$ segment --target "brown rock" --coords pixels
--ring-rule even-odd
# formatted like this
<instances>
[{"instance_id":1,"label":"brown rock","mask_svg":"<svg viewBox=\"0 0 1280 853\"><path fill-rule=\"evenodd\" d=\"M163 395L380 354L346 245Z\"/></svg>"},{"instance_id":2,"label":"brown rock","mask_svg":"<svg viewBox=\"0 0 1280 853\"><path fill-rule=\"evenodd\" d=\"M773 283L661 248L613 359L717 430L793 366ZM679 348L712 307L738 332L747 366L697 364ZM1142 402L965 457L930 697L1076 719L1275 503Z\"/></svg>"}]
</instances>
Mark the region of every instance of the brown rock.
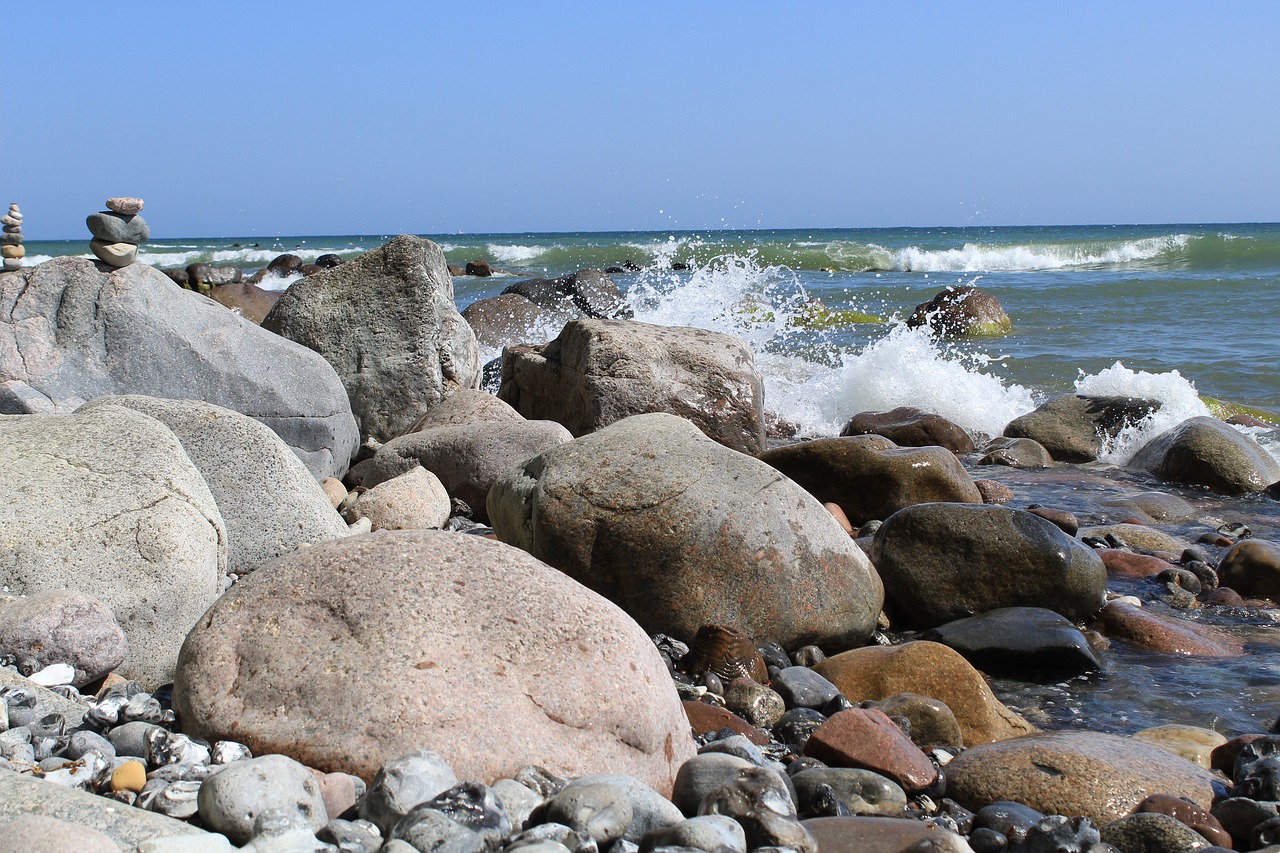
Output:
<instances>
[{"instance_id":1,"label":"brown rock","mask_svg":"<svg viewBox=\"0 0 1280 853\"><path fill-rule=\"evenodd\" d=\"M458 389L442 400L429 407L405 430L404 435L435 427L456 426L478 423L509 421L524 421L523 417L503 401L489 393L475 389Z\"/></svg>"},{"instance_id":2,"label":"brown rock","mask_svg":"<svg viewBox=\"0 0 1280 853\"><path fill-rule=\"evenodd\" d=\"M518 294L502 294L473 302L461 311L461 315L471 326L479 344L492 348L537 344L556 336L568 321L584 315L569 301L554 307L541 306Z\"/></svg>"},{"instance_id":3,"label":"brown rock","mask_svg":"<svg viewBox=\"0 0 1280 853\"><path fill-rule=\"evenodd\" d=\"M125 215L136 215L143 209L144 203L142 199L134 197L113 197L106 200L106 207L113 212Z\"/></svg>"},{"instance_id":4,"label":"brown rock","mask_svg":"<svg viewBox=\"0 0 1280 853\"><path fill-rule=\"evenodd\" d=\"M889 647L874 646L856 649L831 657L814 667L815 671L834 683L851 702L883 699L906 692L937 698L950 708L955 717L966 745L971 746L1018 736L1036 730L1028 722L1005 706L992 693L982 675L954 650L937 643L917 641Z\"/></svg>"},{"instance_id":5,"label":"brown rock","mask_svg":"<svg viewBox=\"0 0 1280 853\"><path fill-rule=\"evenodd\" d=\"M336 509L345 500L348 495L348 491L339 479L332 477L327 477L320 481L321 487L330 503Z\"/></svg>"},{"instance_id":6,"label":"brown rock","mask_svg":"<svg viewBox=\"0 0 1280 853\"><path fill-rule=\"evenodd\" d=\"M358 777L343 772L321 773L313 770L329 820L340 819L347 815L353 816L366 788L365 783Z\"/></svg>"},{"instance_id":7,"label":"brown rock","mask_svg":"<svg viewBox=\"0 0 1280 853\"><path fill-rule=\"evenodd\" d=\"M1141 448L1128 466L1147 471L1167 482L1206 487L1221 494L1236 495L1262 491L1280 479L1280 463L1253 439L1213 417L1198 417L1187 420L1154 438Z\"/></svg>"},{"instance_id":8,"label":"brown rock","mask_svg":"<svg viewBox=\"0 0 1280 853\"><path fill-rule=\"evenodd\" d=\"M907 321L908 328L927 326L934 334L944 337L990 336L1006 334L1013 326L997 298L973 286L965 285L957 287L950 286L927 302L919 304Z\"/></svg>"},{"instance_id":9,"label":"brown rock","mask_svg":"<svg viewBox=\"0 0 1280 853\"><path fill-rule=\"evenodd\" d=\"M1161 492L1142 492L1118 498L1104 501L1100 505L1133 511L1156 521L1165 521L1174 522L1191 518L1196 512L1194 507L1187 501L1175 495Z\"/></svg>"},{"instance_id":10,"label":"brown rock","mask_svg":"<svg viewBox=\"0 0 1280 853\"><path fill-rule=\"evenodd\" d=\"M207 294L211 299L238 313L246 319L258 325L280 299L282 291L269 291L247 282L238 282L213 287Z\"/></svg>"},{"instance_id":11,"label":"brown rock","mask_svg":"<svg viewBox=\"0 0 1280 853\"><path fill-rule=\"evenodd\" d=\"M1225 744L1228 740L1225 736L1213 730L1200 727L1176 724L1169 724L1144 729L1133 734L1132 738L1164 748L1207 769L1211 767L1211 754L1214 749Z\"/></svg>"},{"instance_id":12,"label":"brown rock","mask_svg":"<svg viewBox=\"0 0 1280 853\"><path fill-rule=\"evenodd\" d=\"M1202 835L1210 844L1231 849L1233 845L1231 837L1216 818L1207 810L1185 800L1165 794L1154 794L1147 797L1135 808L1133 813L1155 813L1168 815Z\"/></svg>"},{"instance_id":13,"label":"brown rock","mask_svg":"<svg viewBox=\"0 0 1280 853\"><path fill-rule=\"evenodd\" d=\"M940 501L982 503L982 495L953 453L937 447L899 448L890 440L880 436L864 435L812 441L766 451L758 457L796 482L821 501L839 503L853 525L861 525L872 519L883 520L902 508L920 503Z\"/></svg>"},{"instance_id":14,"label":"brown rock","mask_svg":"<svg viewBox=\"0 0 1280 853\"><path fill-rule=\"evenodd\" d=\"M420 466L416 466L409 471L381 482L358 496L351 512L355 518L368 518L374 531L387 530L437 529L443 527L449 518L451 510L450 496L436 475Z\"/></svg>"},{"instance_id":15,"label":"brown rock","mask_svg":"<svg viewBox=\"0 0 1280 853\"><path fill-rule=\"evenodd\" d=\"M319 770L351 772L368 782L384 762L418 748L436 749L460 777L490 783L532 763L567 777L596 772L630 774L668 796L677 768L694 753L688 723L661 658L646 634L618 608L525 553L481 538L434 531L401 531L356 536L315 545L286 556L242 579L213 605L183 643L173 701L187 733L210 740L231 739L247 744L256 754L283 753Z\"/></svg>"},{"instance_id":16,"label":"brown rock","mask_svg":"<svg viewBox=\"0 0 1280 853\"><path fill-rule=\"evenodd\" d=\"M1245 607L1246 603L1242 596L1234 590L1228 587L1219 587L1211 592L1204 599L1203 604L1207 606L1241 607Z\"/></svg>"},{"instance_id":17,"label":"brown rock","mask_svg":"<svg viewBox=\"0 0 1280 853\"><path fill-rule=\"evenodd\" d=\"M1205 626L1168 616L1157 615L1148 609L1112 601L1099 614L1096 625L1104 635L1114 640L1120 640L1145 650L1159 653L1219 657L1234 657L1244 653L1241 641Z\"/></svg>"},{"instance_id":18,"label":"brown rock","mask_svg":"<svg viewBox=\"0 0 1280 853\"><path fill-rule=\"evenodd\" d=\"M890 817L860 816L812 818L801 822L817 841L818 853L922 853L970 853L971 849L962 836L926 822Z\"/></svg>"},{"instance_id":19,"label":"brown rock","mask_svg":"<svg viewBox=\"0 0 1280 853\"><path fill-rule=\"evenodd\" d=\"M984 455L979 461L978 465L1003 465L1015 468L1045 468L1053 466L1053 458L1039 442L1029 438L1017 438L1001 436L994 439L983 448Z\"/></svg>"},{"instance_id":20,"label":"brown rock","mask_svg":"<svg viewBox=\"0 0 1280 853\"><path fill-rule=\"evenodd\" d=\"M1252 733L1238 736L1213 749L1210 755L1210 769L1221 771L1229 777L1233 775L1237 756L1243 747L1268 736L1262 733Z\"/></svg>"},{"instance_id":21,"label":"brown rock","mask_svg":"<svg viewBox=\"0 0 1280 853\"><path fill-rule=\"evenodd\" d=\"M467 262L465 266L465 274L470 276L481 277L489 277L493 275L492 269L488 261L484 259L474 259Z\"/></svg>"},{"instance_id":22,"label":"brown rock","mask_svg":"<svg viewBox=\"0 0 1280 853\"><path fill-rule=\"evenodd\" d=\"M804 754L818 759L830 766L859 768L873 771L893 780L909 793L924 791L937 780L937 769L917 746L882 711L871 709L850 709L834 714L815 730L804 745Z\"/></svg>"},{"instance_id":23,"label":"brown rock","mask_svg":"<svg viewBox=\"0 0 1280 853\"><path fill-rule=\"evenodd\" d=\"M1257 539L1244 539L1233 545L1220 559L1217 567L1220 583L1237 591L1243 596L1274 598L1280 597L1280 543Z\"/></svg>"},{"instance_id":24,"label":"brown rock","mask_svg":"<svg viewBox=\"0 0 1280 853\"><path fill-rule=\"evenodd\" d=\"M901 407L885 412L865 412L855 415L842 430L841 436L873 434L888 438L900 447L940 446L957 453L971 452L976 448L971 437L963 428L942 416L911 407Z\"/></svg>"},{"instance_id":25,"label":"brown rock","mask_svg":"<svg viewBox=\"0 0 1280 853\"><path fill-rule=\"evenodd\" d=\"M1005 504L1011 502L1015 496L1012 490L998 481L987 479L978 479L973 482L978 489L984 504Z\"/></svg>"},{"instance_id":26,"label":"brown rock","mask_svg":"<svg viewBox=\"0 0 1280 853\"><path fill-rule=\"evenodd\" d=\"M838 504L831 502L825 502L823 505L833 517L848 534L853 535L854 529L847 516Z\"/></svg>"},{"instance_id":27,"label":"brown rock","mask_svg":"<svg viewBox=\"0 0 1280 853\"><path fill-rule=\"evenodd\" d=\"M502 382L498 396L527 418L553 420L564 424L574 436L582 436L634 415L659 412L674 414L693 422L704 434L729 448L752 455L764 448L763 379L754 367L752 351L744 342L730 336L697 328L659 326L623 320L582 319L569 321L556 339L541 347L507 349L503 355Z\"/></svg>"},{"instance_id":28,"label":"brown rock","mask_svg":"<svg viewBox=\"0 0 1280 853\"><path fill-rule=\"evenodd\" d=\"M1075 536L1079 526L1076 516L1068 511L1036 506L1037 507L1029 507L1027 511L1051 522L1069 536Z\"/></svg>"},{"instance_id":29,"label":"brown rock","mask_svg":"<svg viewBox=\"0 0 1280 853\"><path fill-rule=\"evenodd\" d=\"M1164 551L1179 555L1187 546L1184 540L1153 527L1130 523L1118 523L1079 528L1077 535L1081 538L1088 537L1105 538L1108 534L1113 535L1131 547L1149 551Z\"/></svg>"},{"instance_id":30,"label":"brown rock","mask_svg":"<svg viewBox=\"0 0 1280 853\"><path fill-rule=\"evenodd\" d=\"M699 736L728 728L746 737L755 745L765 745L771 742L769 736L741 718L724 708L703 702L691 701L683 701L682 705L694 735Z\"/></svg>"},{"instance_id":31,"label":"brown rock","mask_svg":"<svg viewBox=\"0 0 1280 853\"><path fill-rule=\"evenodd\" d=\"M1116 549L1099 549L1097 553L1102 559L1109 576L1118 577L1143 578L1158 574L1166 569L1170 568L1172 564L1157 557Z\"/></svg>"},{"instance_id":32,"label":"brown rock","mask_svg":"<svg viewBox=\"0 0 1280 853\"><path fill-rule=\"evenodd\" d=\"M1161 793L1188 798L1205 809L1213 801L1213 777L1208 771L1160 748L1116 735L1082 731L1061 731L1040 733L971 748L947 764L947 795L972 811L996 801L1012 800L1029 806L1045 814L1084 815L1100 825L1124 816L1150 794Z\"/></svg>"},{"instance_id":33,"label":"brown rock","mask_svg":"<svg viewBox=\"0 0 1280 853\"><path fill-rule=\"evenodd\" d=\"M884 699L866 703L866 707L874 707L892 717L903 717L910 723L909 738L918 746L963 747L963 739L955 716L946 704L935 698L908 693L902 693Z\"/></svg>"}]
</instances>

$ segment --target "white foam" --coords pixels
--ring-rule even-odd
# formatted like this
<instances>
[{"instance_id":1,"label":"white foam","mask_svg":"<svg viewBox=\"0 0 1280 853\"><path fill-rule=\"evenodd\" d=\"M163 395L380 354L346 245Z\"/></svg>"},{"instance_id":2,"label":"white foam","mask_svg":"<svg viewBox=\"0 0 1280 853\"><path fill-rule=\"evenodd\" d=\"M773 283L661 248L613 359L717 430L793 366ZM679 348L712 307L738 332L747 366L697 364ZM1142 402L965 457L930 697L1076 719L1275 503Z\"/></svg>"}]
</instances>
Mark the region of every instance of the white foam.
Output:
<instances>
[{"instance_id":1,"label":"white foam","mask_svg":"<svg viewBox=\"0 0 1280 853\"><path fill-rule=\"evenodd\" d=\"M516 264L525 263L545 253L549 247L542 246L488 244L487 249L488 254L497 262Z\"/></svg>"},{"instance_id":2,"label":"white foam","mask_svg":"<svg viewBox=\"0 0 1280 853\"><path fill-rule=\"evenodd\" d=\"M900 271L1032 271L1107 264L1119 264L1152 259L1166 253L1185 248L1193 236L1186 234L1176 234L1121 242L1116 244L1096 243L1023 244L1003 246L969 243L959 249L931 250L910 247L894 252L893 267Z\"/></svg>"},{"instance_id":3,"label":"white foam","mask_svg":"<svg viewBox=\"0 0 1280 853\"><path fill-rule=\"evenodd\" d=\"M256 284L260 289L271 291L284 291L294 282L304 277L300 272L295 272L290 274L282 275L274 271L270 271Z\"/></svg>"},{"instance_id":4,"label":"white foam","mask_svg":"<svg viewBox=\"0 0 1280 853\"><path fill-rule=\"evenodd\" d=\"M1190 418L1212 414L1199 396L1194 384L1176 370L1164 373L1131 370L1118 361L1114 365L1091 375L1081 373L1075 384L1076 393L1088 396L1119 396L1160 401L1161 406L1157 411L1120 431L1114 439L1105 439L1098 460L1118 465L1126 465L1142 446L1161 433Z\"/></svg>"}]
</instances>

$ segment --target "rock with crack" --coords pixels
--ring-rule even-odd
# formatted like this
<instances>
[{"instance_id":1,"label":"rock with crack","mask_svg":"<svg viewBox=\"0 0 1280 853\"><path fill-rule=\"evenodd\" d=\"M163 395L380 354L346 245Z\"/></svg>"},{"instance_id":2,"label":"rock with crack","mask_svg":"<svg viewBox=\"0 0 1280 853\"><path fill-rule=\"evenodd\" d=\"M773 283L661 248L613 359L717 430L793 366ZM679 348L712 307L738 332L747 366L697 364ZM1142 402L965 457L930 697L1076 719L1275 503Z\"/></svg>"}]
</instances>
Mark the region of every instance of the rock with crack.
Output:
<instances>
[{"instance_id":1,"label":"rock with crack","mask_svg":"<svg viewBox=\"0 0 1280 853\"><path fill-rule=\"evenodd\" d=\"M153 688L171 679L181 639L220 592L227 557L226 528L209 488L173 433L156 419L116 406L81 414L0 416L0 583L19 595L54 589L74 589L96 597L110 607L128 639L129 654L117 672Z\"/></svg>"},{"instance_id":2,"label":"rock with crack","mask_svg":"<svg viewBox=\"0 0 1280 853\"><path fill-rule=\"evenodd\" d=\"M0 278L0 414L67 414L94 397L109 394L141 394L162 398L203 400L250 416L276 431L318 479L344 473L359 439L344 388L329 363L307 348L273 335L203 296L185 290L147 264L137 263L113 271L84 258L64 257Z\"/></svg>"}]
</instances>

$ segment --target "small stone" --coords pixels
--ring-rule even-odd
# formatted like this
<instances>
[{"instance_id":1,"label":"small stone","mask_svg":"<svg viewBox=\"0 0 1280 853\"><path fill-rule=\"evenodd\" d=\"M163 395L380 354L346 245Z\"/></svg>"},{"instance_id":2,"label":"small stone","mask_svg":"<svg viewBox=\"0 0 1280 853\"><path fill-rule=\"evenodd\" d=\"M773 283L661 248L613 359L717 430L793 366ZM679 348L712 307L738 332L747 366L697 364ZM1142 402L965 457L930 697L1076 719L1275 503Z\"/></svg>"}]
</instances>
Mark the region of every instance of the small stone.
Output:
<instances>
[{"instance_id":1,"label":"small stone","mask_svg":"<svg viewBox=\"0 0 1280 853\"><path fill-rule=\"evenodd\" d=\"M385 763L378 772L361 806L360 816L376 825L385 835L416 806L453 787L458 781L453 771L439 754L430 750L417 750Z\"/></svg>"},{"instance_id":2,"label":"small stone","mask_svg":"<svg viewBox=\"0 0 1280 853\"><path fill-rule=\"evenodd\" d=\"M88 228L95 239L104 243L121 243L140 244L149 240L149 229L144 219L140 216L127 216L111 212L98 212L89 215L86 220Z\"/></svg>"},{"instance_id":3,"label":"small stone","mask_svg":"<svg viewBox=\"0 0 1280 853\"><path fill-rule=\"evenodd\" d=\"M1100 834L1101 840L1129 853L1188 853L1208 846L1205 838L1173 817L1165 814L1144 812L1125 816L1104 826Z\"/></svg>"},{"instance_id":4,"label":"small stone","mask_svg":"<svg viewBox=\"0 0 1280 853\"><path fill-rule=\"evenodd\" d=\"M684 815L691 817L699 813L700 805L707 794L736 777L739 772L752 766L750 762L738 756L715 752L706 752L691 758L680 767L675 780L671 799Z\"/></svg>"},{"instance_id":5,"label":"small stone","mask_svg":"<svg viewBox=\"0 0 1280 853\"><path fill-rule=\"evenodd\" d=\"M113 243L104 243L95 239L90 241L90 248L94 255L107 264L116 268L120 268L130 265L136 260L138 249L136 244L119 242Z\"/></svg>"},{"instance_id":6,"label":"small stone","mask_svg":"<svg viewBox=\"0 0 1280 853\"><path fill-rule=\"evenodd\" d=\"M202 787L201 781L183 780L169 783L159 792L151 804L151 810L161 813L176 819L184 820L194 817L198 810L198 794Z\"/></svg>"},{"instance_id":7,"label":"small stone","mask_svg":"<svg viewBox=\"0 0 1280 853\"><path fill-rule=\"evenodd\" d=\"M632 822L632 808L625 792L616 786L605 783L571 786L553 797L546 806L545 815L547 820L568 826L591 837L601 849L622 837Z\"/></svg>"},{"instance_id":8,"label":"small stone","mask_svg":"<svg viewBox=\"0 0 1280 853\"><path fill-rule=\"evenodd\" d=\"M22 219L21 216L15 216L11 211L8 215L0 216L0 224L11 227L20 227Z\"/></svg>"},{"instance_id":9,"label":"small stone","mask_svg":"<svg viewBox=\"0 0 1280 853\"><path fill-rule=\"evenodd\" d=\"M111 761L116 757L115 748L102 736L90 731L84 730L73 732L70 736L69 744L63 756L72 760L77 760L89 752L94 752L106 760Z\"/></svg>"},{"instance_id":10,"label":"small stone","mask_svg":"<svg viewBox=\"0 0 1280 853\"><path fill-rule=\"evenodd\" d=\"M713 851L717 853L746 853L747 847L745 832L735 820L723 815L704 815L692 818L674 826L653 831L645 836L640 845L640 853L649 853L656 848L682 848L699 851Z\"/></svg>"},{"instance_id":11,"label":"small stone","mask_svg":"<svg viewBox=\"0 0 1280 853\"><path fill-rule=\"evenodd\" d=\"M113 792L125 791L140 792L147 782L145 765L141 762L134 760L125 762L116 768L111 777L111 788Z\"/></svg>"},{"instance_id":12,"label":"small stone","mask_svg":"<svg viewBox=\"0 0 1280 853\"><path fill-rule=\"evenodd\" d=\"M782 696L773 690L760 684L749 678L734 678L725 689L725 703L727 708L755 726L770 729L782 716L786 710L786 704Z\"/></svg>"},{"instance_id":13,"label":"small stone","mask_svg":"<svg viewBox=\"0 0 1280 853\"><path fill-rule=\"evenodd\" d=\"M110 210L117 213L125 215L134 215L139 213L143 209L144 203L142 199L134 197L113 197L106 200L105 206Z\"/></svg>"},{"instance_id":14,"label":"small stone","mask_svg":"<svg viewBox=\"0 0 1280 853\"><path fill-rule=\"evenodd\" d=\"M820 786L825 786L833 792L836 800L853 815L880 815L888 817L899 817L907 803L907 796L900 785L882 775L869 770L853 768L829 768L825 767L806 770L791 777L797 792L798 806L801 812L810 812L814 810L811 800Z\"/></svg>"},{"instance_id":15,"label":"small stone","mask_svg":"<svg viewBox=\"0 0 1280 853\"><path fill-rule=\"evenodd\" d=\"M22 259L25 255L25 248L21 245L4 245L0 247L0 257L7 259Z\"/></svg>"},{"instance_id":16,"label":"small stone","mask_svg":"<svg viewBox=\"0 0 1280 853\"><path fill-rule=\"evenodd\" d=\"M72 684L76 676L75 668L65 663L60 663L47 666L40 670L31 674L28 678L34 683L47 687Z\"/></svg>"},{"instance_id":17,"label":"small stone","mask_svg":"<svg viewBox=\"0 0 1280 853\"><path fill-rule=\"evenodd\" d=\"M157 726L147 732L147 758L151 764L158 766L172 764L198 764L209 765L211 758L209 748L184 734L172 732Z\"/></svg>"},{"instance_id":18,"label":"small stone","mask_svg":"<svg viewBox=\"0 0 1280 853\"><path fill-rule=\"evenodd\" d=\"M216 741L211 750L211 764L216 765L222 765L253 758L252 752L246 745L231 741Z\"/></svg>"},{"instance_id":19,"label":"small stone","mask_svg":"<svg viewBox=\"0 0 1280 853\"><path fill-rule=\"evenodd\" d=\"M2 263L3 269L6 271L16 271L23 268L23 263L21 259L9 258L3 258Z\"/></svg>"},{"instance_id":20,"label":"small stone","mask_svg":"<svg viewBox=\"0 0 1280 853\"><path fill-rule=\"evenodd\" d=\"M352 821L333 819L315 835L320 841L335 845L341 853L376 853L382 847L383 839L376 826L366 821L360 820Z\"/></svg>"},{"instance_id":21,"label":"small stone","mask_svg":"<svg viewBox=\"0 0 1280 853\"><path fill-rule=\"evenodd\" d=\"M348 491L339 479L332 477L326 477L320 483L321 487L333 507L337 510L348 495Z\"/></svg>"},{"instance_id":22,"label":"small stone","mask_svg":"<svg viewBox=\"0 0 1280 853\"><path fill-rule=\"evenodd\" d=\"M822 708L840 693L839 689L827 679L805 666L793 666L780 670L773 680L772 687L784 700L788 708L801 707L816 709Z\"/></svg>"},{"instance_id":23,"label":"small stone","mask_svg":"<svg viewBox=\"0 0 1280 853\"><path fill-rule=\"evenodd\" d=\"M277 809L296 814L301 825L307 825L313 833L322 828L329 820L318 782L307 767L285 756L273 754L221 766L208 776L200 788L199 811L203 823L213 830L225 834L235 843L242 845L252 837L256 818Z\"/></svg>"},{"instance_id":24,"label":"small stone","mask_svg":"<svg viewBox=\"0 0 1280 853\"><path fill-rule=\"evenodd\" d=\"M396 530L433 528L442 528L450 516L451 506L448 494L437 476L419 465L408 472L379 484L358 497L351 511L354 515L351 520L364 516L371 521L373 530L389 529Z\"/></svg>"},{"instance_id":25,"label":"small stone","mask_svg":"<svg viewBox=\"0 0 1280 853\"><path fill-rule=\"evenodd\" d=\"M789 790L781 777L772 771L755 767L745 769L705 797L699 809L700 814L722 814L734 818L744 829L749 849L767 846L787 847L799 853L817 853L818 847L816 841L806 828L799 822Z\"/></svg>"},{"instance_id":26,"label":"small stone","mask_svg":"<svg viewBox=\"0 0 1280 853\"><path fill-rule=\"evenodd\" d=\"M834 766L868 769L890 778L909 792L920 792L930 787L938 778L938 770L915 744L880 710L852 709L833 715L810 737L805 747L805 753Z\"/></svg>"},{"instance_id":27,"label":"small stone","mask_svg":"<svg viewBox=\"0 0 1280 853\"><path fill-rule=\"evenodd\" d=\"M1015 496L1012 490L1005 485L997 481L989 479L978 479L973 481L980 494L984 504L1006 504L1012 501Z\"/></svg>"}]
</instances>

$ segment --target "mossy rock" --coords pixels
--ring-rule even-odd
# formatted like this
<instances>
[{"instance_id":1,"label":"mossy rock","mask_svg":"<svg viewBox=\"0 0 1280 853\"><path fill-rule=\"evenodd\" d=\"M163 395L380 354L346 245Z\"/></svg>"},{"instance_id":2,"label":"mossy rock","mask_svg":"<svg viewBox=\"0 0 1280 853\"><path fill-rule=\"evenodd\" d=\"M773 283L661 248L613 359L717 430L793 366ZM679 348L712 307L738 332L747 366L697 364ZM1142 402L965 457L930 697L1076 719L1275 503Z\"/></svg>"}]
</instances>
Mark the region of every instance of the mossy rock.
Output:
<instances>
[{"instance_id":1,"label":"mossy rock","mask_svg":"<svg viewBox=\"0 0 1280 853\"><path fill-rule=\"evenodd\" d=\"M1215 418L1225 420L1233 416L1245 416L1255 418L1271 425L1280 426L1280 414L1267 409L1218 400L1218 399L1202 395L1200 398Z\"/></svg>"},{"instance_id":2,"label":"mossy rock","mask_svg":"<svg viewBox=\"0 0 1280 853\"><path fill-rule=\"evenodd\" d=\"M883 323L883 319L874 315L850 310L835 310L829 309L819 301L814 300L804 306L790 321L790 326L811 329L828 329L866 323Z\"/></svg>"},{"instance_id":3,"label":"mossy rock","mask_svg":"<svg viewBox=\"0 0 1280 853\"><path fill-rule=\"evenodd\" d=\"M1012 321L1007 317L1003 320L998 322L986 323L975 323L970 325L966 332L966 336L971 337L997 337L1002 336L1010 332L1013 327Z\"/></svg>"}]
</instances>

